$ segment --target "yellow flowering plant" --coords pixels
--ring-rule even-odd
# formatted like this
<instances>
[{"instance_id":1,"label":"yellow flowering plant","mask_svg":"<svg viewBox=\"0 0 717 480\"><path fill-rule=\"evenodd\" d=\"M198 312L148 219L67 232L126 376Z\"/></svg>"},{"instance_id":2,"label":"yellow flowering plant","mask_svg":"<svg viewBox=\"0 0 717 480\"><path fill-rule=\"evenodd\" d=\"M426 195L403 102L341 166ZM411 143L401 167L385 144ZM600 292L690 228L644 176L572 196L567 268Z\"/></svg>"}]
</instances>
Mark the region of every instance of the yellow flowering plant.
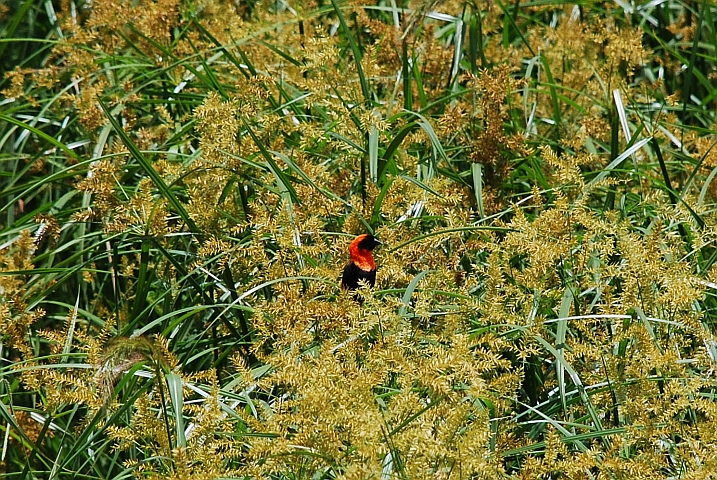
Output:
<instances>
[{"instance_id":1,"label":"yellow flowering plant","mask_svg":"<svg viewBox=\"0 0 717 480\"><path fill-rule=\"evenodd\" d=\"M640 5L429 1L342 1L109 0L105 2L14 0L0 8L0 401L0 478L359 479L710 478L717 462L715 424L715 230L715 5L673 1ZM348 293L337 286L352 238L367 232L378 237L376 286Z\"/></svg>"}]
</instances>

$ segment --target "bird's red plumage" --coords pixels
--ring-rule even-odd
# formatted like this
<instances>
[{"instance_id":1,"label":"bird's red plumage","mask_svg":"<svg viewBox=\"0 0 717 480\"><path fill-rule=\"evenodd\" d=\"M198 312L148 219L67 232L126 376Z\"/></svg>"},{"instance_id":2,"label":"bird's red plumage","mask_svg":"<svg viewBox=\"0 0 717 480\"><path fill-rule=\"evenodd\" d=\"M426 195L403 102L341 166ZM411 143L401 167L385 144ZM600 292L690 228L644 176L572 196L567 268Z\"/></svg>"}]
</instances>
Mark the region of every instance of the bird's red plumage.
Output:
<instances>
[{"instance_id":1,"label":"bird's red plumage","mask_svg":"<svg viewBox=\"0 0 717 480\"><path fill-rule=\"evenodd\" d=\"M368 235L367 234L363 234L356 237L349 246L350 260L358 267L362 270L367 271L376 269L376 265L371 250L362 248L360 246L361 242L365 240Z\"/></svg>"},{"instance_id":2,"label":"bird's red plumage","mask_svg":"<svg viewBox=\"0 0 717 480\"><path fill-rule=\"evenodd\" d=\"M354 290L358 288L362 279L372 287L374 286L376 277L376 264L371 251L377 246L382 243L370 234L361 234L354 239L349 246L350 260L344 269L340 285L342 289Z\"/></svg>"}]
</instances>

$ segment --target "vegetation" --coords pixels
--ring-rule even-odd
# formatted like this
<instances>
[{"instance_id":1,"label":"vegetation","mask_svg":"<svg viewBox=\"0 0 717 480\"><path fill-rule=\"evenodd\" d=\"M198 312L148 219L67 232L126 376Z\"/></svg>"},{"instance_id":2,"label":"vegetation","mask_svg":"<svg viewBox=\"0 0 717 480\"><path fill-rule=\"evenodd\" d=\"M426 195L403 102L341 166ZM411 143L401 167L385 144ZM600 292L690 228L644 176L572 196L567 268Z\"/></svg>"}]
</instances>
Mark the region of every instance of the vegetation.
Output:
<instances>
[{"instance_id":1,"label":"vegetation","mask_svg":"<svg viewBox=\"0 0 717 480\"><path fill-rule=\"evenodd\" d=\"M203 0L8 0L0 6L0 465L1 479L237 478L310 479L707 479L717 468L717 339L717 157L715 123L717 100L717 6L711 1L613 2L487 1ZM378 236L376 287L359 289L362 303L337 287L351 239L366 231Z\"/></svg>"}]
</instances>

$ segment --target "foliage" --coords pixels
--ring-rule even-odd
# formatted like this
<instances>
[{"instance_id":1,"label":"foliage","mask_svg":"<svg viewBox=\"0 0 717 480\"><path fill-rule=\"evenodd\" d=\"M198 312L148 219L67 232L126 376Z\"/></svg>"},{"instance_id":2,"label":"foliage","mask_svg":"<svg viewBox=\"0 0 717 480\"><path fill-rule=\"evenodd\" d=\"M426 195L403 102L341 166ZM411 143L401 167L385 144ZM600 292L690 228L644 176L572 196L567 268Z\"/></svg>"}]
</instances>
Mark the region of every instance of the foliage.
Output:
<instances>
[{"instance_id":1,"label":"foliage","mask_svg":"<svg viewBox=\"0 0 717 480\"><path fill-rule=\"evenodd\" d=\"M717 247L715 118L717 8L710 2L591 3L410 1L230 2L222 0L11 1L0 9L0 215L0 417L2 478L342 478L611 478L708 478L717 466L715 300ZM336 286L352 237L367 230L380 238L377 285L360 304Z\"/></svg>"}]
</instances>

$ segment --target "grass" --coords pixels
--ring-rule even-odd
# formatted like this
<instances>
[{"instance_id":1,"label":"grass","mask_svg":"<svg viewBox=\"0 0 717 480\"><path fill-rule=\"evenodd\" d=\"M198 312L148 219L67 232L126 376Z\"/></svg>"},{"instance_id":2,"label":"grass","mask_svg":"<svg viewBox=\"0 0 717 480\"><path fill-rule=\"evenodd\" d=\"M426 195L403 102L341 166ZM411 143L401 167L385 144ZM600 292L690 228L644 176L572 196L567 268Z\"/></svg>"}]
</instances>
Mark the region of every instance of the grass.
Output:
<instances>
[{"instance_id":1,"label":"grass","mask_svg":"<svg viewBox=\"0 0 717 480\"><path fill-rule=\"evenodd\" d=\"M0 477L115 479L162 475L172 478L696 478L714 471L715 363L715 137L716 5L675 1L654 4L525 2L432 2L324 3L183 1L83 3L12 0L0 13L0 429ZM360 305L336 286L352 236L369 231L381 238L377 284Z\"/></svg>"}]
</instances>

